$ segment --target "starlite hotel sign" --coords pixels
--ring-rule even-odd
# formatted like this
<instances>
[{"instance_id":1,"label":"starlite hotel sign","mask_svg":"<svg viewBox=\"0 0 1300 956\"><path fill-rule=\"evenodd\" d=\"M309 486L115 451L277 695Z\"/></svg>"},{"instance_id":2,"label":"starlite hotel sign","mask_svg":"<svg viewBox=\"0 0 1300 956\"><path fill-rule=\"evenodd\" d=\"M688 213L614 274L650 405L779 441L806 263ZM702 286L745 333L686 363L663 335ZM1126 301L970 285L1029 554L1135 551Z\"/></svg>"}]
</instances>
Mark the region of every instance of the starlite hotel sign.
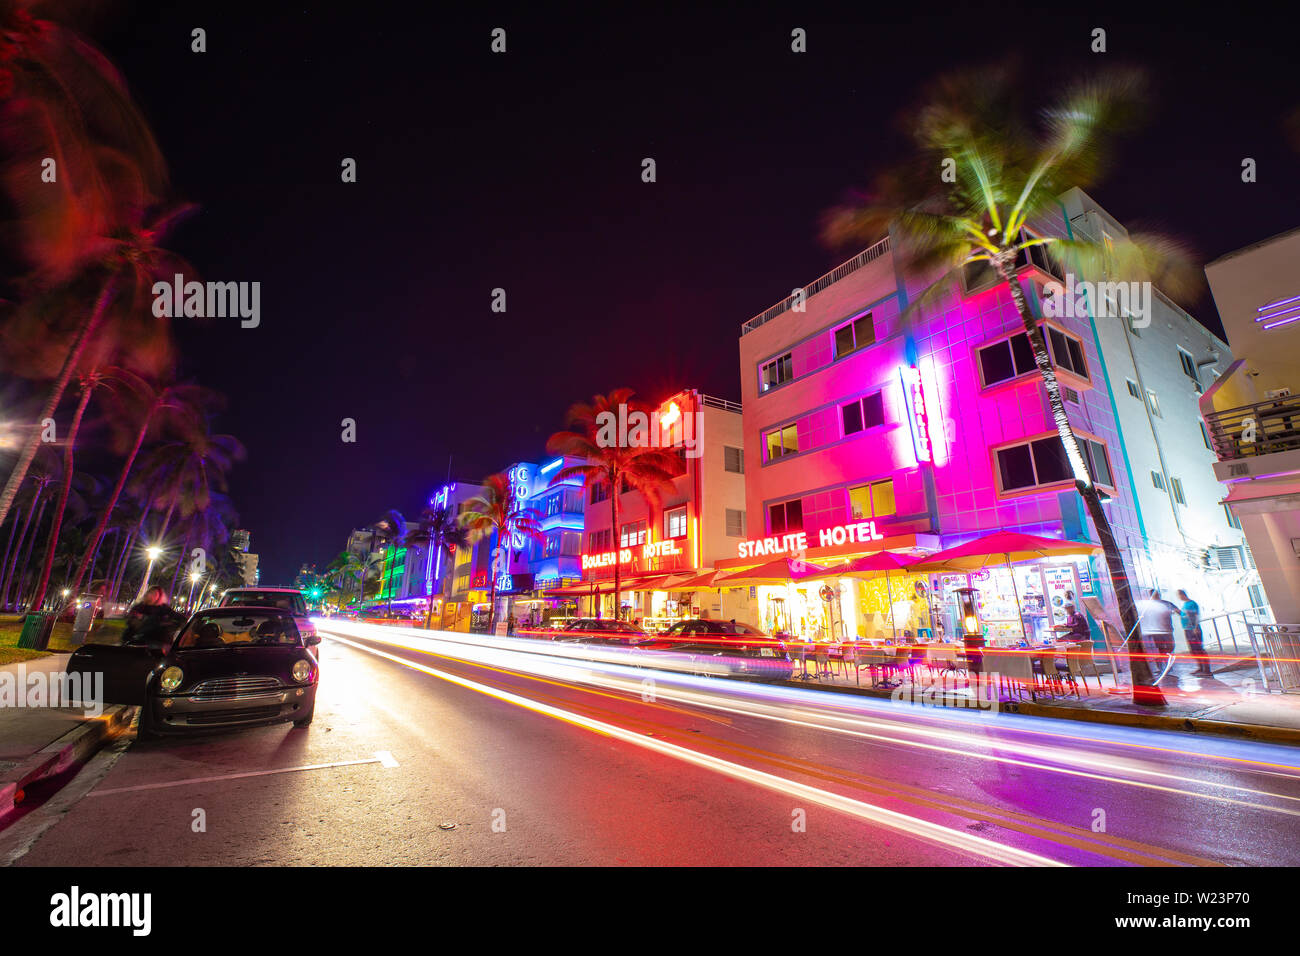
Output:
<instances>
[{"instance_id":1,"label":"starlite hotel sign","mask_svg":"<svg viewBox=\"0 0 1300 956\"><path fill-rule=\"evenodd\" d=\"M748 540L738 543L738 553L740 558L749 558L807 551L808 545L808 535L804 531L782 535ZM884 536L877 531L874 520L832 526L818 531L818 546L825 547L882 540Z\"/></svg>"}]
</instances>

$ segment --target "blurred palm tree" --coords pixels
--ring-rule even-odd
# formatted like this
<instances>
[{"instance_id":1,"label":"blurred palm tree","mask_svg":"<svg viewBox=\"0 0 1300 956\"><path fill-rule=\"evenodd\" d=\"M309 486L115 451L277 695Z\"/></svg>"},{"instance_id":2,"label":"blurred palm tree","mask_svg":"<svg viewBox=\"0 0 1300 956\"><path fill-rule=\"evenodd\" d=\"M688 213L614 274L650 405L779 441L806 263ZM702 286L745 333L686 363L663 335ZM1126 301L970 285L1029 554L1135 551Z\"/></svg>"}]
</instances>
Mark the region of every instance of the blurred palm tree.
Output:
<instances>
[{"instance_id":1,"label":"blurred palm tree","mask_svg":"<svg viewBox=\"0 0 1300 956\"><path fill-rule=\"evenodd\" d=\"M349 592L348 582L355 580L357 585L357 609L359 612L364 601L367 581L377 578L382 566L382 558L374 552L368 552L360 555L350 551L343 551L326 568L326 574L335 584L341 592Z\"/></svg>"},{"instance_id":2,"label":"blurred palm tree","mask_svg":"<svg viewBox=\"0 0 1300 956\"><path fill-rule=\"evenodd\" d=\"M171 431L182 436L179 440L159 446L152 460L168 463L178 482L191 481L197 490L194 496L195 508L205 510L210 503L214 478L219 489L225 491L225 474L234 458L242 455L242 446L230 436L214 436L208 431L207 414L216 401L215 393L191 384L180 383L164 384L119 368L116 374L113 392L118 414L109 419L118 425L118 448L124 448L125 458L116 483L90 539L90 545L74 577L73 588L78 587L105 530L147 435Z\"/></svg>"},{"instance_id":3,"label":"blurred palm tree","mask_svg":"<svg viewBox=\"0 0 1300 956\"><path fill-rule=\"evenodd\" d=\"M874 241L887 232L895 236L905 268L937 278L905 308L905 324L926 304L952 292L965 268L983 262L1008 289L1023 324L1057 432L1104 552L1123 623L1139 652L1131 657L1135 701L1160 704L1165 700L1153 683L1126 571L1099 491L1074 434L1038 316L1034 315L1018 275L1018 261L1033 246L1046 246L1056 262L1070 261L1082 274L1094 280L1153 281L1174 292L1190 290L1195 277L1185 250L1167 237L1136 234L1102 241L1034 235L1024 230L1030 220L1060 215L1059 195L1072 186L1087 188L1103 171L1107 135L1131 121L1141 101L1142 77L1118 72L1071 88L1040 112L1038 125L1023 123L1014 95L1018 89L1011 70L1000 69L943 78L925 104L909 114L919 153L906 167L883 174L873 193L830 211L823 221L823 237L831 243Z\"/></svg>"},{"instance_id":4,"label":"blurred palm tree","mask_svg":"<svg viewBox=\"0 0 1300 956\"><path fill-rule=\"evenodd\" d=\"M416 525L409 530L404 540L407 545L428 549L434 555L445 552L449 557L455 554L456 548L468 543L468 533L458 522L455 515L447 506L441 506L423 508ZM425 629L431 628L433 581L428 580L426 590L429 600L426 610ZM429 574L435 574L434 569L429 569Z\"/></svg>"},{"instance_id":5,"label":"blurred palm tree","mask_svg":"<svg viewBox=\"0 0 1300 956\"><path fill-rule=\"evenodd\" d=\"M389 510L371 526L377 541L383 541L383 548L391 552L385 558L385 572L386 582L384 589L387 593L387 614L391 617L393 574L399 548L405 538L408 531L407 521L399 511Z\"/></svg>"},{"instance_id":6,"label":"blurred palm tree","mask_svg":"<svg viewBox=\"0 0 1300 956\"><path fill-rule=\"evenodd\" d=\"M541 538L536 512L522 506L507 475L498 472L483 479L483 493L466 501L458 520L468 534L468 540L475 542L495 536L497 541L496 558L490 576L490 607L488 619L488 632L492 633L495 620L498 574L509 569L514 534L529 539Z\"/></svg>"},{"instance_id":7,"label":"blurred palm tree","mask_svg":"<svg viewBox=\"0 0 1300 956\"><path fill-rule=\"evenodd\" d=\"M51 449L42 448L27 477L26 488L23 499L26 514L0 588L0 607L10 608L11 591L14 595L15 608L22 593L21 581L25 578L32 544L41 525L50 494L58 478L59 464ZM16 592L13 587L18 584Z\"/></svg>"},{"instance_id":8,"label":"blurred palm tree","mask_svg":"<svg viewBox=\"0 0 1300 956\"><path fill-rule=\"evenodd\" d=\"M591 402L579 402L571 406L566 417L571 429L552 433L547 443L548 452L580 459L585 463L563 467L552 476L551 486L574 477L582 478L584 490L600 483L607 489L611 512L611 536L615 554L620 552L619 499L624 490L636 491L643 496L651 512L658 507L662 496L671 490L673 478L681 472L680 460L676 454L650 445L611 444L602 438L602 424L611 415L618 421L620 408L626 408L625 417L635 411L651 414L654 410L647 404L634 400L632 389L618 388L605 395L595 395ZM621 616L621 569L617 559L614 563L614 605L616 618Z\"/></svg>"},{"instance_id":9,"label":"blurred palm tree","mask_svg":"<svg viewBox=\"0 0 1300 956\"><path fill-rule=\"evenodd\" d=\"M213 492L209 497L206 506L197 508L181 522L178 529L183 536L172 578L170 592L175 594L183 575L198 573L201 578L210 574L208 567L210 557L216 554L219 548L230 541L230 529L238 525L238 517L229 498L218 492ZM202 549L202 561L193 553L195 549Z\"/></svg>"}]
</instances>

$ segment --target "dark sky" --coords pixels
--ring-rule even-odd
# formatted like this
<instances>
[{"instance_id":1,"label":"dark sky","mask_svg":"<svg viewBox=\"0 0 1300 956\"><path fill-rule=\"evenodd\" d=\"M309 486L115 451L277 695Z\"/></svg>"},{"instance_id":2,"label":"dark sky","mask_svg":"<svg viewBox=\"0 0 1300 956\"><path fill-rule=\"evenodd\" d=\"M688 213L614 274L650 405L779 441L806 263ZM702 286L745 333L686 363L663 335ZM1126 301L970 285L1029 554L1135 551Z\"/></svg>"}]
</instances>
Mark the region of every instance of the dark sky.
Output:
<instances>
[{"instance_id":1,"label":"dark sky","mask_svg":"<svg viewBox=\"0 0 1300 956\"><path fill-rule=\"evenodd\" d=\"M269 583L289 582L303 561L323 564L341 549L349 531L392 507L414 515L454 454L453 475L465 481L539 454L571 402L624 384L653 399L684 386L738 399L737 336L741 323L852 253L825 249L816 238L819 213L877 170L908 155L898 116L936 74L1010 52L1029 65L1026 82L1049 89L1077 72L1123 64L1147 67L1155 84L1155 106L1142 129L1122 142L1112 174L1091 192L1122 222L1160 228L1186 239L1204 261L1300 224L1300 155L1284 138L1283 119L1300 106L1290 30L1281 22L1124 5L1109 12L1052 15L1051 5L997 6L998 23L979 20L987 4L924 17L913 2L880 14L859 3L853 15L814 14L805 3L756 11L661 13L654 4L629 5L626 16L517 11L461 12L449 4L259 4L138 2L102 7L87 30L122 69L159 137L179 196L202 206L172 242L205 279L262 282L261 326L243 330L234 318L179 328L187 373L231 398L217 428L241 438L250 455L233 476L232 493ZM1259 183L1242 184L1239 164L1246 155L1259 161ZM1088 52L1094 25L1108 29L1108 53ZM340 183L342 158L358 160L358 183ZM490 53L490 30L507 29L507 54ZM790 52L790 30L808 30L808 53ZM207 53L189 52L193 27L207 29ZM658 183L640 182L642 158L657 160ZM491 289L507 291L508 312L490 312ZM345 416L358 422L357 444L340 441ZM1193 312L1216 325L1208 294Z\"/></svg>"}]
</instances>

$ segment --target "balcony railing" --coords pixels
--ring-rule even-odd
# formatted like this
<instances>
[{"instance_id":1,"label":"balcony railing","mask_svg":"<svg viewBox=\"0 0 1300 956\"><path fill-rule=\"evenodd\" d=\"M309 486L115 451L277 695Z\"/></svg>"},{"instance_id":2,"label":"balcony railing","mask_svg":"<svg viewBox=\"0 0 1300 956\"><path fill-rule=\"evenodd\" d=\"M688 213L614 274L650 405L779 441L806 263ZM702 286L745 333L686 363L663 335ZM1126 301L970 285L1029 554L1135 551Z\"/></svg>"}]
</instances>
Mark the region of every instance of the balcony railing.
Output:
<instances>
[{"instance_id":1,"label":"balcony railing","mask_svg":"<svg viewBox=\"0 0 1300 956\"><path fill-rule=\"evenodd\" d=\"M1213 449L1220 461L1259 456L1300 449L1300 397L1289 396L1206 414Z\"/></svg>"},{"instance_id":2,"label":"balcony railing","mask_svg":"<svg viewBox=\"0 0 1300 956\"><path fill-rule=\"evenodd\" d=\"M822 276L802 288L805 299L809 298L870 262L890 251L890 238L886 237L869 247L861 253ZM789 310L795 298L793 294L742 325L742 336Z\"/></svg>"}]
</instances>

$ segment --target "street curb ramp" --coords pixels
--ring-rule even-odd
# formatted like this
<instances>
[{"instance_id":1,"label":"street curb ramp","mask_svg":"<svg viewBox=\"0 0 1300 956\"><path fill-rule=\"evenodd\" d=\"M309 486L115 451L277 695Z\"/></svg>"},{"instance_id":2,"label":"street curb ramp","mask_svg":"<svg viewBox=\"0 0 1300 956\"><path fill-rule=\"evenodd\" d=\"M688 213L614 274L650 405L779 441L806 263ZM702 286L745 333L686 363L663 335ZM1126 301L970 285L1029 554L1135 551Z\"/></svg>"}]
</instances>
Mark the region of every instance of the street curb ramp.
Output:
<instances>
[{"instance_id":1,"label":"street curb ramp","mask_svg":"<svg viewBox=\"0 0 1300 956\"><path fill-rule=\"evenodd\" d=\"M124 705L114 705L105 709L99 717L88 719L0 777L0 827L5 826L9 818L16 810L15 798L28 787L37 782L59 775L72 767L85 762L108 741L116 737L129 728L138 708Z\"/></svg>"}]
</instances>

